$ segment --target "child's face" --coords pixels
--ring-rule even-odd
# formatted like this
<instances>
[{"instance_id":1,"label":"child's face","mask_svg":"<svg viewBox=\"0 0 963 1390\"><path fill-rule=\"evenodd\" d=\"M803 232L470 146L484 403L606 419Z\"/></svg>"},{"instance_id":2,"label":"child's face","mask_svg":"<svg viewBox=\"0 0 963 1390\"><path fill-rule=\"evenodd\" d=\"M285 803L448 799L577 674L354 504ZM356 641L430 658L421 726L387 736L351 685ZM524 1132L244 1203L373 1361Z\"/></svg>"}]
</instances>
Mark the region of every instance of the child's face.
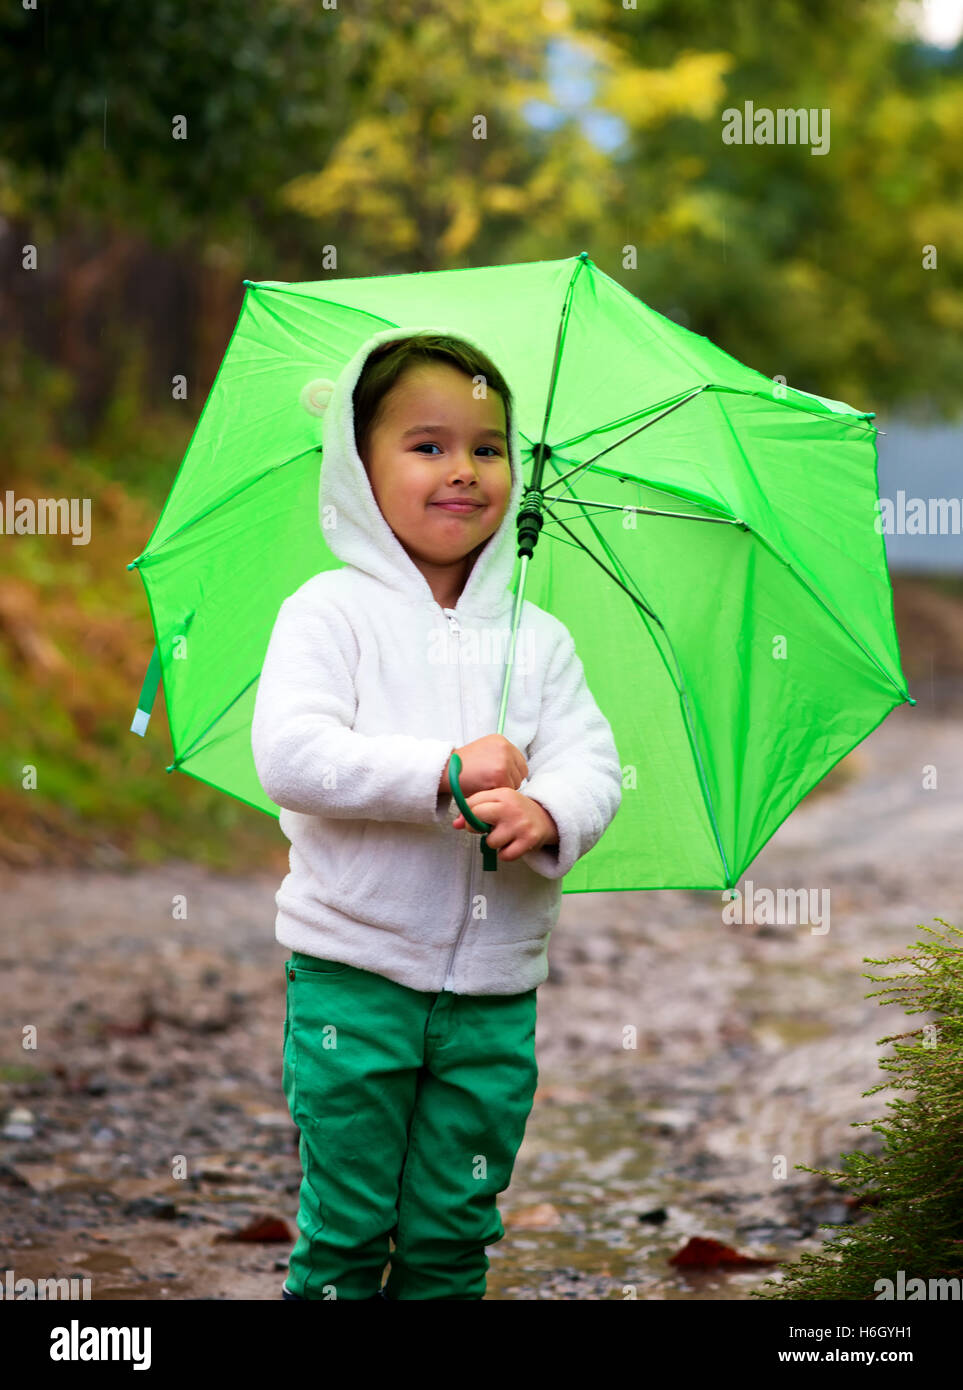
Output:
<instances>
[{"instance_id":1,"label":"child's face","mask_svg":"<svg viewBox=\"0 0 963 1390\"><path fill-rule=\"evenodd\" d=\"M365 466L376 501L389 526L436 593L458 591L465 578L463 561L485 543L502 522L512 486L503 400L493 389L477 400L471 378L448 364L431 363L408 369L383 399L379 420L370 433ZM438 503L453 496L477 503L468 510L447 509Z\"/></svg>"}]
</instances>

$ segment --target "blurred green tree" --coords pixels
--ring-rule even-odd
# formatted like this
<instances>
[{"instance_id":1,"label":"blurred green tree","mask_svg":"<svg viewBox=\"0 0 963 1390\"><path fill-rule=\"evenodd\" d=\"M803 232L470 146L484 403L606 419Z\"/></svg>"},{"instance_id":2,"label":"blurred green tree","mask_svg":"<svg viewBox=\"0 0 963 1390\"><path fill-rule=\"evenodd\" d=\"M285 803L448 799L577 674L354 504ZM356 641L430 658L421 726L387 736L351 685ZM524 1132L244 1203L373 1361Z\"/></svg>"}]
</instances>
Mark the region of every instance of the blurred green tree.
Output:
<instances>
[{"instance_id":1,"label":"blurred green tree","mask_svg":"<svg viewBox=\"0 0 963 1390\"><path fill-rule=\"evenodd\" d=\"M959 411L963 360L963 140L963 45L944 57L920 45L894 0L743 0L735 7L715 6L702 0L640 0L634 9L584 0L577 12L597 73L596 105L620 118L627 135L611 156L619 174L619 189L606 214L624 242L638 249L638 272L620 278L639 295L759 370L866 409L916 404L949 415ZM803 144L727 144L722 139L724 113L749 101L758 109L828 111L828 149L819 155ZM596 243L592 253L606 269L621 253Z\"/></svg>"}]
</instances>

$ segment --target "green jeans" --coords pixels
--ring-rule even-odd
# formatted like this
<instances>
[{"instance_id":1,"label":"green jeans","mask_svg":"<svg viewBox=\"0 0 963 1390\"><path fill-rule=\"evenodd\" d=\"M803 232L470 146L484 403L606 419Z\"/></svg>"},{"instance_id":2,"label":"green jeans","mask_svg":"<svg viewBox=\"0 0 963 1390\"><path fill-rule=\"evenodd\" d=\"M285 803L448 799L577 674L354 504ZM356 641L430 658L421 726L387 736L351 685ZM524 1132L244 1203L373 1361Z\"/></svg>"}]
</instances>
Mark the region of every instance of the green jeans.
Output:
<instances>
[{"instance_id":1,"label":"green jeans","mask_svg":"<svg viewBox=\"0 0 963 1390\"><path fill-rule=\"evenodd\" d=\"M373 972L296 952L285 963L287 987L283 1056L283 1088L293 1120L300 1131L301 1180L297 1240L290 1257L287 1289L304 1299L366 1299L378 1291L387 1261L392 1265L384 1291L390 1299L470 1300L484 1298L489 1264L485 1248L505 1236L495 1197L508 1187L534 1097L538 1075L535 1055L536 989L513 995L463 995L415 991Z\"/></svg>"}]
</instances>

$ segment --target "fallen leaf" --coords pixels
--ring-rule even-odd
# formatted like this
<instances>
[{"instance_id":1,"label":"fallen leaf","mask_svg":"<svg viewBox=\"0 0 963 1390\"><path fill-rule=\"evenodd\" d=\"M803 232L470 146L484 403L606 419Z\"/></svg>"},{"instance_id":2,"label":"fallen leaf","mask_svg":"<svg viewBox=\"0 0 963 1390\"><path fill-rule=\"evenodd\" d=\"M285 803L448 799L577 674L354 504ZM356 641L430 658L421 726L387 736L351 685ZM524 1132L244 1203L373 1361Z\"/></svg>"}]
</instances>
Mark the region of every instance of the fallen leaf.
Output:
<instances>
[{"instance_id":1,"label":"fallen leaf","mask_svg":"<svg viewBox=\"0 0 963 1390\"><path fill-rule=\"evenodd\" d=\"M33 1191L39 1194L44 1194L55 1191L76 1191L109 1190L110 1184L102 1178L54 1163L17 1163L8 1165L10 1171Z\"/></svg>"},{"instance_id":2,"label":"fallen leaf","mask_svg":"<svg viewBox=\"0 0 963 1390\"><path fill-rule=\"evenodd\" d=\"M214 1238L218 1241L240 1241L266 1243L279 1242L290 1242L294 1239L287 1223L281 1218L265 1215L254 1219L245 1227L235 1233L222 1233Z\"/></svg>"},{"instance_id":3,"label":"fallen leaf","mask_svg":"<svg viewBox=\"0 0 963 1390\"><path fill-rule=\"evenodd\" d=\"M521 1208L503 1214L502 1220L505 1228L532 1229L542 1229L561 1225L561 1217L555 1206L550 1203L541 1203L529 1207Z\"/></svg>"},{"instance_id":4,"label":"fallen leaf","mask_svg":"<svg viewBox=\"0 0 963 1390\"><path fill-rule=\"evenodd\" d=\"M680 1268L714 1268L722 1266L759 1267L778 1264L779 1260L751 1257L742 1255L732 1248L714 1239L697 1237L691 1237L681 1251L670 1257L668 1263Z\"/></svg>"}]
</instances>

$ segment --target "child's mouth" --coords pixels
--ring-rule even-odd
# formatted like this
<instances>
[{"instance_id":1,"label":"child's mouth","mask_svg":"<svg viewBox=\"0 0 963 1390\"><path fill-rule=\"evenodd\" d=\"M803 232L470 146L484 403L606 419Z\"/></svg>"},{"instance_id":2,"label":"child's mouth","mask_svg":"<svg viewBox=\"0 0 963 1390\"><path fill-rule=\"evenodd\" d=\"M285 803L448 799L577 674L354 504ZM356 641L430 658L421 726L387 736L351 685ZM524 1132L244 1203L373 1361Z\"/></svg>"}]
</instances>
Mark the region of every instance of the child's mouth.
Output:
<instances>
[{"instance_id":1,"label":"child's mouth","mask_svg":"<svg viewBox=\"0 0 963 1390\"><path fill-rule=\"evenodd\" d=\"M481 510L481 504L467 503L444 502L431 504L444 510L457 514L469 514Z\"/></svg>"}]
</instances>

